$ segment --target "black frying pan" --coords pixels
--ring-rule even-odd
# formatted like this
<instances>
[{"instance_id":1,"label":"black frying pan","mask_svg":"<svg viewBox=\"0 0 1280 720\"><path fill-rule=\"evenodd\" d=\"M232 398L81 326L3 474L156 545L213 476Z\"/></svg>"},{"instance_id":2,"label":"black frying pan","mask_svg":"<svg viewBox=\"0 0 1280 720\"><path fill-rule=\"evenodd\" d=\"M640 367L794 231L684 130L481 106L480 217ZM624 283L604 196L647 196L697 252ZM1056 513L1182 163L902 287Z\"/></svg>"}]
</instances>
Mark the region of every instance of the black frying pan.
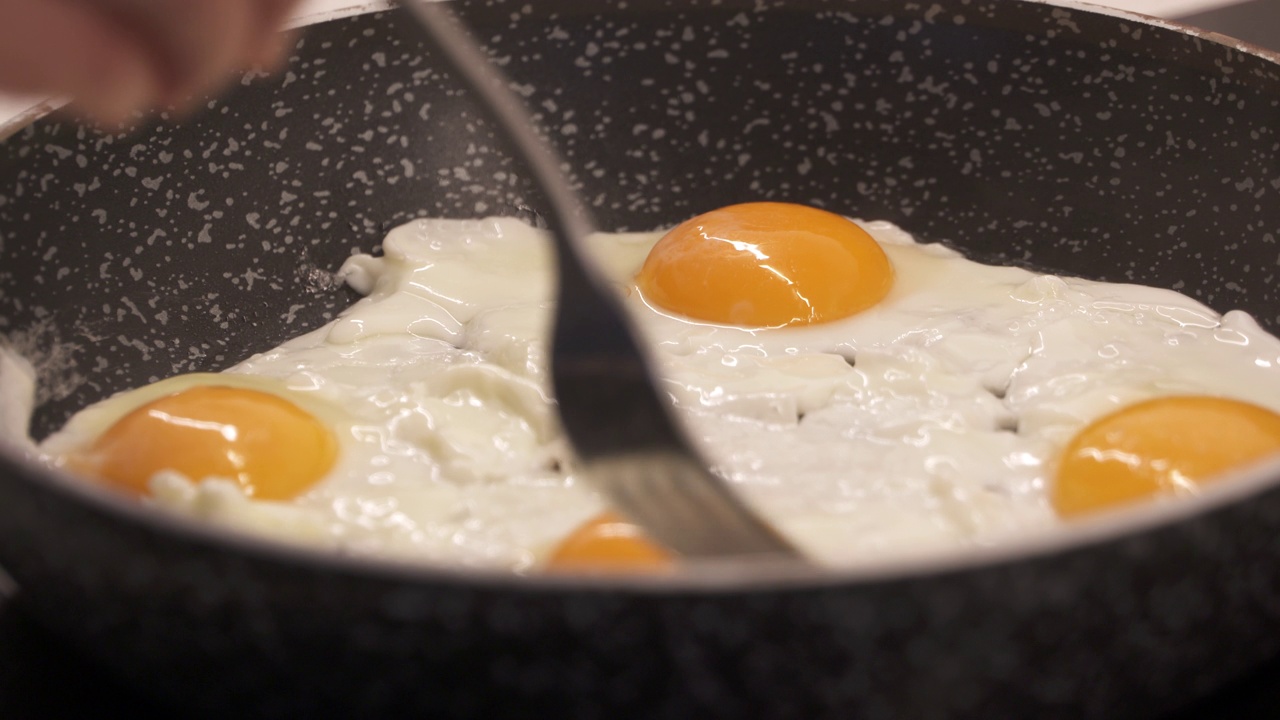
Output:
<instances>
[{"instance_id":1,"label":"black frying pan","mask_svg":"<svg viewBox=\"0 0 1280 720\"><path fill-rule=\"evenodd\" d=\"M344 560L195 527L47 472L0 448L0 562L19 583L33 613L143 688L220 715L595 716L1015 717L1149 716L1200 695L1280 649L1280 469L1271 468L1185 504L1141 508L1016 547L857 573L766 576L734 569L702 578L603 581L524 578ZM898 223L924 240L951 243L977 258L1180 289L1221 310L1244 308L1275 333L1280 327L1275 281L1280 227L1280 66L1274 56L1122 15L1012 0L574 1L464 3L463 8L541 115L603 228L648 230L742 199L786 199ZM41 437L88 401L177 372L218 369L324 322L353 299L326 274L354 249L371 250L390 227L421 215L536 214L540 200L456 85L438 71L409 17L386 12L311 28L282 78L254 78L192 123L108 138L51 117L24 129L0 148L0 331L40 362L43 392L32 430Z\"/></svg>"}]
</instances>

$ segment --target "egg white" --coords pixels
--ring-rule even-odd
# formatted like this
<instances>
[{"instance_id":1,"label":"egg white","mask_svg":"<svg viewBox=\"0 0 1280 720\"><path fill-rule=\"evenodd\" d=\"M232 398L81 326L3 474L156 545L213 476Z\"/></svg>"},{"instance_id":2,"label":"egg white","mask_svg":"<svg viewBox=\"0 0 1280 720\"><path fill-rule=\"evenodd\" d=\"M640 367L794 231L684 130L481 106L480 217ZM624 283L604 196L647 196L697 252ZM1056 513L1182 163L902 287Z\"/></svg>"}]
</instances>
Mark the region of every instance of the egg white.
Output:
<instances>
[{"instance_id":1,"label":"egg white","mask_svg":"<svg viewBox=\"0 0 1280 720\"><path fill-rule=\"evenodd\" d=\"M994 543L1056 524L1045 490L1058 450L1081 426L1114 409L1146 398L1182 392L1241 398L1280 411L1280 342L1239 311L1221 316L1175 291L1038 275L1018 268L978 265L939 245L921 245L887 222L860 223L886 249L897 281L882 303L851 318L809 327L753 330L695 322L648 304L630 282L661 233L599 234L590 241L600 266L614 279L655 352L665 386L719 471L812 556L836 566L966 544ZM545 349L551 313L553 261L545 234L513 219L419 220L391 231L380 257L356 255L341 268L346 281L366 296L328 325L247 360L224 374L170 380L127 393L85 410L41 448L52 459L90 441L128 410L186 383L237 383L284 394L336 431L341 441L339 464L318 485L291 503L268 504L244 498L225 480L160 476L153 481L154 502L190 515L346 551L518 569L531 567L576 526L604 508L603 500L576 476L548 391Z\"/></svg>"}]
</instances>

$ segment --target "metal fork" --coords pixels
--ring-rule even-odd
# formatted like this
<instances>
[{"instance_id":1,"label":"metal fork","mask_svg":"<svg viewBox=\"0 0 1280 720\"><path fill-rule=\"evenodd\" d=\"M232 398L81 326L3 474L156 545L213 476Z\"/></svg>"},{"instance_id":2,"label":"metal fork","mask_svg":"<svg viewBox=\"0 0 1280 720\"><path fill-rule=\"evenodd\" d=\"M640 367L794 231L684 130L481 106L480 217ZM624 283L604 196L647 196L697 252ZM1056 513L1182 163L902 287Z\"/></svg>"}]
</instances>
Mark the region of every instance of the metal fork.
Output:
<instances>
[{"instance_id":1,"label":"metal fork","mask_svg":"<svg viewBox=\"0 0 1280 720\"><path fill-rule=\"evenodd\" d=\"M559 282L550 365L562 425L579 459L584 476L625 515L663 545L686 557L762 556L800 559L796 549L753 511L709 467L681 430L669 399L657 391L651 362L637 340L636 331L618 299L586 252L583 243L594 227L560 169L560 160L537 136L526 110L508 89L509 82L494 66L453 13L434 0L401 0L401 4L420 20L454 72L467 84L525 165L548 202L546 219L557 250Z\"/></svg>"}]
</instances>

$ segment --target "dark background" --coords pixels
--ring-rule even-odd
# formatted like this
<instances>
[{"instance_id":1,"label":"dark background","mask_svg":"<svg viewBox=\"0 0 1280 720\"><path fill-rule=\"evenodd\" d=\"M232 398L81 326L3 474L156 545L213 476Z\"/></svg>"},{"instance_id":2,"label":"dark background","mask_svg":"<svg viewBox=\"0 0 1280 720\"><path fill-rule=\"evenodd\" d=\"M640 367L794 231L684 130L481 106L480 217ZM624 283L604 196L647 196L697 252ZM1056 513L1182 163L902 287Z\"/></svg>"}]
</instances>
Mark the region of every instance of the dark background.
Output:
<instances>
[{"instance_id":1,"label":"dark background","mask_svg":"<svg viewBox=\"0 0 1280 720\"><path fill-rule=\"evenodd\" d=\"M110 676L110 670L86 661L57 638L27 619L20 597L11 597L10 589L0 573L0 718L7 720L58 720L62 718L179 717L189 713L155 706L138 692L117 683ZM1280 658L1276 658L1250 675L1212 697L1175 715L1171 720L1207 720L1211 718L1232 718L1236 720L1269 720L1280 717ZM1280 49L1280 0L1253 0L1225 8L1178 18L1186 23L1214 31L1264 47Z\"/></svg>"}]
</instances>

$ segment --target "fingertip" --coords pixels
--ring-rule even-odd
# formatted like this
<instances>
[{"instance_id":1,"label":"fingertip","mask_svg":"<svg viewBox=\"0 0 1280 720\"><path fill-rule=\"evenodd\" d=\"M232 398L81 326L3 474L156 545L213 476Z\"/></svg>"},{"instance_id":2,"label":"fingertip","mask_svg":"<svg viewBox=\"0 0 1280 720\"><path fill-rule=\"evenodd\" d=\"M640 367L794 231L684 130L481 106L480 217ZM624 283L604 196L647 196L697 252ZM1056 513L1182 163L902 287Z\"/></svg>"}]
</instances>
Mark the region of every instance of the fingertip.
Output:
<instances>
[{"instance_id":1,"label":"fingertip","mask_svg":"<svg viewBox=\"0 0 1280 720\"><path fill-rule=\"evenodd\" d=\"M254 69L269 73L273 73L283 68L288 56L288 50L296 44L296 33L282 29L289 17L299 4L296 0L255 0L257 18L255 38L251 45L252 49L246 56L246 62Z\"/></svg>"},{"instance_id":2,"label":"fingertip","mask_svg":"<svg viewBox=\"0 0 1280 720\"><path fill-rule=\"evenodd\" d=\"M220 90L230 83L249 51L247 40L252 34L252 15L244 0L172 0L155 3L155 13L131 16L130 20L147 38L154 59L163 72L165 82L157 96L157 104L172 110L175 116L186 116L203 104L207 96Z\"/></svg>"},{"instance_id":3,"label":"fingertip","mask_svg":"<svg viewBox=\"0 0 1280 720\"><path fill-rule=\"evenodd\" d=\"M296 32L291 31L275 34L251 60L251 67L266 73L273 74L282 70L287 65L290 48L294 47L296 40Z\"/></svg>"},{"instance_id":4,"label":"fingertip","mask_svg":"<svg viewBox=\"0 0 1280 720\"><path fill-rule=\"evenodd\" d=\"M166 98L161 105L164 111L169 115L172 120L181 121L189 120L198 113L201 108L209 101L207 96L203 93L192 94L188 93L174 93Z\"/></svg>"},{"instance_id":5,"label":"fingertip","mask_svg":"<svg viewBox=\"0 0 1280 720\"><path fill-rule=\"evenodd\" d=\"M126 51L119 51L105 55L94 79L79 91L73 104L80 113L105 130L122 130L134 125L141 113L149 109L158 96L158 85L151 69L142 57Z\"/></svg>"}]
</instances>

